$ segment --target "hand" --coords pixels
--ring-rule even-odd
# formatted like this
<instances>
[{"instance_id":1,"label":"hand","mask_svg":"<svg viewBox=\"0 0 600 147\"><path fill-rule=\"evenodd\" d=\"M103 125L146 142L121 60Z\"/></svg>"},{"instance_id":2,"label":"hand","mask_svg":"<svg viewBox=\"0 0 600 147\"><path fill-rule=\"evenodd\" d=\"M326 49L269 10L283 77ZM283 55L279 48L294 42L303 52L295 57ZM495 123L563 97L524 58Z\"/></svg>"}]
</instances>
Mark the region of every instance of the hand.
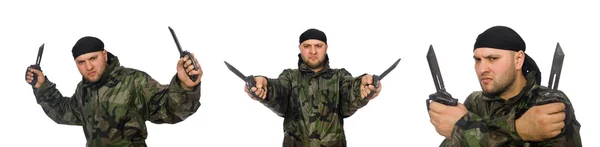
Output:
<instances>
[{"instance_id":1,"label":"hand","mask_svg":"<svg viewBox=\"0 0 600 147\"><path fill-rule=\"evenodd\" d=\"M44 82L45 81L45 77L43 73L39 70L31 68L28 68L29 71L27 73L26 82L29 84L33 79L33 73L36 73L37 75L37 81L35 85L34 86L35 89L40 88L41 86Z\"/></svg>"},{"instance_id":2,"label":"hand","mask_svg":"<svg viewBox=\"0 0 600 147\"><path fill-rule=\"evenodd\" d=\"M373 76L371 75L366 75L362 77L361 82L360 88L361 92L361 98L364 99L371 91L375 90L375 88L373 84ZM367 100L371 100L378 96L382 88L382 85L380 81L378 87L372 97L371 97Z\"/></svg>"},{"instance_id":3,"label":"hand","mask_svg":"<svg viewBox=\"0 0 600 147\"><path fill-rule=\"evenodd\" d=\"M253 92L262 99L266 99L267 93L267 79L264 77L254 77L254 79L256 82L256 83L255 87L251 87L251 91ZM251 98L255 100L259 100L257 98L253 97L249 90L248 89L247 85L245 83L244 90L248 95Z\"/></svg>"},{"instance_id":4,"label":"hand","mask_svg":"<svg viewBox=\"0 0 600 147\"><path fill-rule=\"evenodd\" d=\"M556 103L553 103L542 105L532 107L523 114L520 118L515 121L516 130L523 140L528 141L540 141L554 137L560 134L561 130L565 125L564 123L565 115L564 111L565 107L564 103L560 102Z\"/></svg>"},{"instance_id":5,"label":"hand","mask_svg":"<svg viewBox=\"0 0 600 147\"><path fill-rule=\"evenodd\" d=\"M447 139L451 137L452 131L454 127L456 122L465 115L468 111L464 105L460 103L459 102L457 106L449 106L433 101L430 104L429 117L430 115L430 121L434 126L437 132L441 135L447 138Z\"/></svg>"},{"instance_id":6,"label":"hand","mask_svg":"<svg viewBox=\"0 0 600 147\"><path fill-rule=\"evenodd\" d=\"M195 56L192 52L192 57L198 67L198 70L194 70L194 67L190 59L187 55L180 59L177 64L177 73L178 77L181 82L181 87L186 90L193 90L193 86L194 87L200 83L203 73L202 69L200 65L195 57ZM188 75L198 75L198 77L196 81L192 81Z\"/></svg>"}]
</instances>

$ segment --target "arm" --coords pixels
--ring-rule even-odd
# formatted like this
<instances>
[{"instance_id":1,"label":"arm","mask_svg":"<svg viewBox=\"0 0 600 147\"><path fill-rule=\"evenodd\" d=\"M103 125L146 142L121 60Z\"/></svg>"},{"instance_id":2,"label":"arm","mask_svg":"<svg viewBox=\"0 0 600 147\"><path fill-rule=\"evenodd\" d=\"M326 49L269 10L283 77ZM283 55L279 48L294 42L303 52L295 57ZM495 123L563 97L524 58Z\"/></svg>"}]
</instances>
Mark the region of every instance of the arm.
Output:
<instances>
[{"instance_id":1,"label":"arm","mask_svg":"<svg viewBox=\"0 0 600 147\"><path fill-rule=\"evenodd\" d=\"M347 71L345 69L341 69L340 84L340 91L342 107L342 112L343 118L346 118L351 116L359 109L365 106L369 101L370 100L366 99L361 98L360 89L361 81L362 77L366 75L366 74L361 75L355 78L353 78L351 74Z\"/></svg>"},{"instance_id":2,"label":"arm","mask_svg":"<svg viewBox=\"0 0 600 147\"><path fill-rule=\"evenodd\" d=\"M81 125L82 123L80 113L77 108L78 108L77 99L75 98L75 94L71 97L64 97L56 87L56 84L49 81L46 76L45 80L38 89L33 88L33 92L36 98L37 103L41 106L47 116L57 123L59 124L74 125Z\"/></svg>"},{"instance_id":3,"label":"arm","mask_svg":"<svg viewBox=\"0 0 600 147\"><path fill-rule=\"evenodd\" d=\"M181 82L175 74L172 79L169 85L162 85L144 72L140 72L135 76L134 88L136 88L135 95L142 100L141 101L137 101L138 107L146 108L146 119L157 124L165 123L174 124L182 121L196 112L201 105L199 101L201 96L199 83L192 91L186 91L180 86Z\"/></svg>"},{"instance_id":4,"label":"arm","mask_svg":"<svg viewBox=\"0 0 600 147\"><path fill-rule=\"evenodd\" d=\"M281 73L277 79L270 79L266 77L267 81L267 97L263 100L259 100L260 102L279 116L284 118L288 107L292 87L291 74L292 70L286 69Z\"/></svg>"},{"instance_id":5,"label":"arm","mask_svg":"<svg viewBox=\"0 0 600 147\"><path fill-rule=\"evenodd\" d=\"M492 119L485 119L472 112L468 112L467 114L457 121L454 128L450 139L446 139L440 146L504 146L509 145L518 146L522 146L526 143L517 132L515 125L515 119L516 121L515 113L513 113ZM574 118L574 115L571 115L573 119L566 124L567 129L566 133L562 133L555 137L541 142L527 142L533 146L544 146L548 145L553 146L581 146L579 131L580 125ZM467 99L465 102L465 107L470 111L479 109L474 104L472 94ZM566 113L568 114L574 114L573 111ZM567 99L566 102L570 103Z\"/></svg>"},{"instance_id":6,"label":"arm","mask_svg":"<svg viewBox=\"0 0 600 147\"><path fill-rule=\"evenodd\" d=\"M444 140L440 146L508 146L506 145L520 146L523 141L516 131L515 126L515 114L513 113L499 117L495 117L492 119L482 117L474 113L483 108L477 107L474 96L475 93L473 93L467 97L464 104L468 111L465 115L456 122L450 138Z\"/></svg>"}]
</instances>

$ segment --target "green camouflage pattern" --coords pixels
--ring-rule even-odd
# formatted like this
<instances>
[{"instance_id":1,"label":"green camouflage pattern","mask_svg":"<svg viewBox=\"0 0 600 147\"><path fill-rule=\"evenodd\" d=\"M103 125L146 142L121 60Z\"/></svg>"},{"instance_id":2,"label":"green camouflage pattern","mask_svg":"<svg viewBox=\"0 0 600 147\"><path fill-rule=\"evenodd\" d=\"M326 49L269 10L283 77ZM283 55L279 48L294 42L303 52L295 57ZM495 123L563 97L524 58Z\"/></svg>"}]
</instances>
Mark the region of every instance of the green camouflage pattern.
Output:
<instances>
[{"instance_id":1,"label":"green camouflage pattern","mask_svg":"<svg viewBox=\"0 0 600 147\"><path fill-rule=\"evenodd\" d=\"M37 101L49 118L59 124L82 126L87 141L86 145L92 147L142 147L147 146L145 142L147 135L145 121L160 124L166 123L173 124L183 121L196 112L200 105L200 84L191 91L187 91L182 88L176 74L168 85L162 85L146 73L138 70L121 66L117 57L109 53L109 63L100 81L94 83L90 83L83 79L77 86L76 92L70 97L63 96L56 87L56 84L46 79L39 89L33 89Z\"/></svg>"},{"instance_id":2,"label":"green camouflage pattern","mask_svg":"<svg viewBox=\"0 0 600 147\"><path fill-rule=\"evenodd\" d=\"M369 100L360 98L360 89L361 79L364 74L355 78L347 71L343 68L339 69L333 69L329 67L329 58L326 56L324 67L321 71L315 73L303 63L299 54L298 69L284 69L277 79L268 78L268 91L266 99L259 101L279 116L284 117L284 137L283 146L288 147L303 147L308 146L313 147L328 146L346 146L345 133L343 127L343 119L351 116L359 109L367 104Z\"/></svg>"},{"instance_id":3,"label":"green camouflage pattern","mask_svg":"<svg viewBox=\"0 0 600 147\"><path fill-rule=\"evenodd\" d=\"M581 147L580 129L581 125L576 119L573 107L567 96L561 91L557 91L566 104L567 108L566 114L567 114L565 126L566 130L557 136L540 142L525 142L518 134L515 127L515 120L521 116L530 108L531 108L536 100L541 98L543 94L549 90L547 87L541 86L535 81L535 75L539 71L531 71L526 77L527 83L521 92L516 96L506 101L498 96L490 95L486 94L481 91L477 91L470 94L467 98L464 103L469 112L459 120L455 125L450 139L445 139L440 146L450 146L454 147L459 146L471 147L480 146L490 147L509 146L513 147L520 146L552 146Z\"/></svg>"}]
</instances>

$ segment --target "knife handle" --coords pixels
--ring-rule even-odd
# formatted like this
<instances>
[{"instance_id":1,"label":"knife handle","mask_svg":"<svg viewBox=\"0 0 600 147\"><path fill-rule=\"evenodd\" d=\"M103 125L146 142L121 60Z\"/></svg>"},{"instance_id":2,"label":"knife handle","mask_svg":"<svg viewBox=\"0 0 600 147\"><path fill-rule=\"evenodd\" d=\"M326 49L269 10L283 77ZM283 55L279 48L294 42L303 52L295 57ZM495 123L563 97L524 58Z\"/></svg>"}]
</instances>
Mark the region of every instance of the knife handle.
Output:
<instances>
[{"instance_id":1,"label":"knife handle","mask_svg":"<svg viewBox=\"0 0 600 147\"><path fill-rule=\"evenodd\" d=\"M188 55L189 60L191 60L193 67L194 70L198 70L198 67L196 61L194 59L192 54L186 50L182 53L180 58L182 58L186 56L184 55ZM198 75L191 75L188 73L187 73L190 79L194 82L198 79ZM185 64L181 66L184 66L184 70L185 69L187 69L184 65L186 64L184 63Z\"/></svg>"},{"instance_id":2,"label":"knife handle","mask_svg":"<svg viewBox=\"0 0 600 147\"><path fill-rule=\"evenodd\" d=\"M427 110L429 111L430 109L430 101L434 101L448 106L457 106L458 104L458 99L452 97L449 93L445 92L436 92L436 93L429 95L429 97L426 101Z\"/></svg>"}]
</instances>

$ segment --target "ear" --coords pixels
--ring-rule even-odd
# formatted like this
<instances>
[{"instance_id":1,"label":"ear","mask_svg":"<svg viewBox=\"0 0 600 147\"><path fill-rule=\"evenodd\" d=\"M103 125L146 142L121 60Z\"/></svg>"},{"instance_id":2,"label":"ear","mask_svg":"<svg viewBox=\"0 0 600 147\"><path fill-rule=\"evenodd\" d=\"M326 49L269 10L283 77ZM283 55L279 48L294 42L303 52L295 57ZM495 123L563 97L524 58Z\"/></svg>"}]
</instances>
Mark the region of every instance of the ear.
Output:
<instances>
[{"instance_id":1,"label":"ear","mask_svg":"<svg viewBox=\"0 0 600 147\"><path fill-rule=\"evenodd\" d=\"M107 57L108 59L107 53L106 49L105 51L104 49L102 53L105 59L105 61L109 61L108 60Z\"/></svg>"},{"instance_id":2,"label":"ear","mask_svg":"<svg viewBox=\"0 0 600 147\"><path fill-rule=\"evenodd\" d=\"M516 69L517 70L522 70L522 67L524 63L525 57L525 53L521 50L517 52L514 55L515 63L514 61Z\"/></svg>"}]
</instances>

